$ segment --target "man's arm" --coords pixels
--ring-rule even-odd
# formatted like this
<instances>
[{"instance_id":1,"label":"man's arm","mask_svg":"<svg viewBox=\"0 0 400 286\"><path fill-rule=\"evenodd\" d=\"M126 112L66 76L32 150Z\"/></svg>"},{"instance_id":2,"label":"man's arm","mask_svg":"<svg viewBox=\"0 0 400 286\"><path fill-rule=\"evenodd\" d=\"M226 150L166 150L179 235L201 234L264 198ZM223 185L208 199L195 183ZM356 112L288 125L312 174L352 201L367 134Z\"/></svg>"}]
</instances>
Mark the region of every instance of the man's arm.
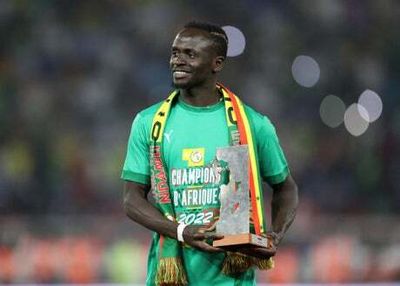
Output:
<instances>
[{"instance_id":1,"label":"man's arm","mask_svg":"<svg viewBox=\"0 0 400 286\"><path fill-rule=\"evenodd\" d=\"M160 211L156 208L146 199L146 195L150 188L150 186L134 182L126 181L124 187L123 204L124 210L127 216L134 221L141 225L162 235L171 237L176 239L176 231L178 224L167 219L162 215Z\"/></svg>"},{"instance_id":2,"label":"man's arm","mask_svg":"<svg viewBox=\"0 0 400 286\"><path fill-rule=\"evenodd\" d=\"M276 246L280 243L285 233L293 221L295 217L298 204L298 189L296 184L291 175L289 174L285 181L279 184L274 185L270 186L273 188L273 193L271 205L272 209L272 229L274 238L274 242Z\"/></svg>"},{"instance_id":3,"label":"man's arm","mask_svg":"<svg viewBox=\"0 0 400 286\"><path fill-rule=\"evenodd\" d=\"M160 211L147 200L146 195L151 186L129 181L126 181L124 186L123 205L125 212L129 218L143 226L164 236L168 236L177 240L177 231L178 223L169 220L164 217ZM211 246L205 242L206 239L210 239L214 240L223 238L224 236L208 234L201 230L201 228L194 226L188 226L184 229L183 236L186 243L200 250L211 252L219 252L223 250Z\"/></svg>"},{"instance_id":4,"label":"man's arm","mask_svg":"<svg viewBox=\"0 0 400 286\"><path fill-rule=\"evenodd\" d=\"M273 189L273 195L271 204L272 210L272 231L267 232L266 236L273 241L268 248L260 247L249 247L239 248L238 251L248 255L266 259L276 254L277 246L281 241L285 233L295 218L298 201L298 191L297 186L290 174L289 174L285 181L279 184L271 185Z\"/></svg>"}]
</instances>

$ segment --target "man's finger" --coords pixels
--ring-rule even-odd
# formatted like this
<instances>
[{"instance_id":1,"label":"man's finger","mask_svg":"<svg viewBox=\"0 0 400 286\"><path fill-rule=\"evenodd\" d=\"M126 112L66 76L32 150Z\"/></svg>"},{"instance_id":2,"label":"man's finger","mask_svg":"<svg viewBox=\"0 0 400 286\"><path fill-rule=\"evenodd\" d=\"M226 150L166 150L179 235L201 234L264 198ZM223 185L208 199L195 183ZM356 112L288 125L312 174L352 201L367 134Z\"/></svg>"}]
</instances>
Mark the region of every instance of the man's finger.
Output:
<instances>
[{"instance_id":1,"label":"man's finger","mask_svg":"<svg viewBox=\"0 0 400 286\"><path fill-rule=\"evenodd\" d=\"M224 236L219 234L200 233L195 233L193 236L194 239L199 240L209 240L207 239L214 240L219 240L223 238L224 238Z\"/></svg>"},{"instance_id":2,"label":"man's finger","mask_svg":"<svg viewBox=\"0 0 400 286\"><path fill-rule=\"evenodd\" d=\"M193 233L193 238L197 240L201 240L206 239L207 235L204 233L195 233L194 235Z\"/></svg>"},{"instance_id":3,"label":"man's finger","mask_svg":"<svg viewBox=\"0 0 400 286\"><path fill-rule=\"evenodd\" d=\"M275 249L271 249L260 247L243 247L245 248L237 249L237 251L247 255L257 257L264 258L268 258L273 256L276 254L276 250Z\"/></svg>"},{"instance_id":4,"label":"man's finger","mask_svg":"<svg viewBox=\"0 0 400 286\"><path fill-rule=\"evenodd\" d=\"M224 252L224 250L220 248L213 247L208 244L204 242L201 242L197 244L198 248L205 251L210 252Z\"/></svg>"},{"instance_id":5,"label":"man's finger","mask_svg":"<svg viewBox=\"0 0 400 286\"><path fill-rule=\"evenodd\" d=\"M256 251L258 251L266 253L271 253L275 254L276 252L276 248L270 248L258 247L254 247L256 248L252 248Z\"/></svg>"},{"instance_id":6,"label":"man's finger","mask_svg":"<svg viewBox=\"0 0 400 286\"><path fill-rule=\"evenodd\" d=\"M217 221L215 221L212 225L207 228L204 229L205 232L210 232L215 230L216 228Z\"/></svg>"},{"instance_id":7,"label":"man's finger","mask_svg":"<svg viewBox=\"0 0 400 286\"><path fill-rule=\"evenodd\" d=\"M216 234L212 235L208 237L211 238L213 240L220 240L224 238L224 235Z\"/></svg>"}]
</instances>

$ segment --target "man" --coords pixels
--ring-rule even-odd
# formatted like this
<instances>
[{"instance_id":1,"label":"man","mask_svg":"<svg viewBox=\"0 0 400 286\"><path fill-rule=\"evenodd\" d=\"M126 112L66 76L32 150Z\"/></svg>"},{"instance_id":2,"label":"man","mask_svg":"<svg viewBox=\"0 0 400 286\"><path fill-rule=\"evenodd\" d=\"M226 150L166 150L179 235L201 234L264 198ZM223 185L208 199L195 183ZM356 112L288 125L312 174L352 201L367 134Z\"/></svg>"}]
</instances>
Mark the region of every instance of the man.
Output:
<instances>
[{"instance_id":1,"label":"man","mask_svg":"<svg viewBox=\"0 0 400 286\"><path fill-rule=\"evenodd\" d=\"M154 232L148 263L147 285L254 285L255 277L253 263L255 258L267 260L275 254L277 247L295 216L298 201L296 184L291 176L272 123L265 117L244 105L227 89L217 83L217 74L222 70L226 56L228 39L222 28L206 23L191 22L184 26L173 42L170 63L175 90L166 100L140 112L133 121L122 177L125 181L124 192L124 209L128 217ZM212 246L212 241L222 239L222 235L215 234L213 227L219 215L220 200L219 195L221 185L227 183L222 179L224 167L216 159L216 149L220 147L248 143L252 159L251 177L255 180L259 177L268 182L273 189L272 206L272 229L267 233L257 221L262 220L254 209L251 222L256 230L270 237L273 241L269 248L258 247L236 249L250 262L242 269L227 266L227 259L236 255ZM146 199L150 189L156 204L152 204ZM255 201L255 193L251 193L252 200Z\"/></svg>"}]
</instances>

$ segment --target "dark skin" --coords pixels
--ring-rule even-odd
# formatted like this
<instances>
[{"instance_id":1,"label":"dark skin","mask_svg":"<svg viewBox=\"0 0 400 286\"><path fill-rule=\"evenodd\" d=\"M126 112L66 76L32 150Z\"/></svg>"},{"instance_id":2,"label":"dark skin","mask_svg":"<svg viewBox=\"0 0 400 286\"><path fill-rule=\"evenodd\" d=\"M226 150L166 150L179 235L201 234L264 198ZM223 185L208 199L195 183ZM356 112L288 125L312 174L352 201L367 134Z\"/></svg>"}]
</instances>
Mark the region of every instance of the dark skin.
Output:
<instances>
[{"instance_id":1,"label":"dark skin","mask_svg":"<svg viewBox=\"0 0 400 286\"><path fill-rule=\"evenodd\" d=\"M189 104L195 106L205 106L214 104L219 101L220 95L216 87L217 77L217 73L222 70L225 58L222 56L218 56L213 48L213 43L209 38L207 32L196 29L183 29L176 37L172 45L170 62L170 66L173 76L173 83L180 91L180 97ZM175 72L185 72L179 76Z\"/></svg>"},{"instance_id":2,"label":"dark skin","mask_svg":"<svg viewBox=\"0 0 400 286\"><path fill-rule=\"evenodd\" d=\"M181 99L193 106L206 106L214 104L220 100L220 94L216 88L217 74L222 70L225 58L217 54L207 32L192 28L187 28L178 33L172 45L170 64L175 87L179 89ZM272 205L272 231L266 234L270 239L270 248L256 247L236 249L241 253L262 258L268 258L275 255L277 247L291 223L294 219L298 202L297 186L290 174L283 183L271 186L273 190ZM177 239L176 234L178 223L165 218L156 207L147 200L147 196L150 186L128 181L126 181L124 188L124 209L128 217L145 227L162 235ZM224 252L224 250L210 245L206 241L222 239L222 235L215 234L212 227L208 229L203 226L190 225L184 229L183 236L186 244L202 251L211 252Z\"/></svg>"},{"instance_id":3,"label":"dark skin","mask_svg":"<svg viewBox=\"0 0 400 286\"><path fill-rule=\"evenodd\" d=\"M177 231L178 223L166 219L157 208L147 201L146 195L151 186L127 181L124 188L124 209L128 217L147 228L162 235L177 239ZM210 246L206 241L208 239L215 240L223 238L224 236L202 231L202 228L195 226L187 226L184 231L183 236L186 243L191 246L200 250L210 252L221 252L221 249Z\"/></svg>"}]
</instances>

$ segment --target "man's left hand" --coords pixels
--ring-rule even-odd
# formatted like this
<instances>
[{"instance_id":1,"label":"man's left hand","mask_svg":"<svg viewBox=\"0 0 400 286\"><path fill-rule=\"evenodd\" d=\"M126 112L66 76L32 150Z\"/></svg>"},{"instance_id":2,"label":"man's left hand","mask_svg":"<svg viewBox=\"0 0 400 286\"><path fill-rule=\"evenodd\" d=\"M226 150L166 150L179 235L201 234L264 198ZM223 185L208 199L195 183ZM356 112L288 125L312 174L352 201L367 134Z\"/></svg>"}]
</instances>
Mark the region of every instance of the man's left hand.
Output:
<instances>
[{"instance_id":1,"label":"man's left hand","mask_svg":"<svg viewBox=\"0 0 400 286\"><path fill-rule=\"evenodd\" d=\"M239 252L246 255L263 259L267 259L274 256L276 253L277 249L276 245L279 243L279 239L277 234L272 232L270 232L262 235L268 238L268 247L250 246L237 247L236 252Z\"/></svg>"}]
</instances>

